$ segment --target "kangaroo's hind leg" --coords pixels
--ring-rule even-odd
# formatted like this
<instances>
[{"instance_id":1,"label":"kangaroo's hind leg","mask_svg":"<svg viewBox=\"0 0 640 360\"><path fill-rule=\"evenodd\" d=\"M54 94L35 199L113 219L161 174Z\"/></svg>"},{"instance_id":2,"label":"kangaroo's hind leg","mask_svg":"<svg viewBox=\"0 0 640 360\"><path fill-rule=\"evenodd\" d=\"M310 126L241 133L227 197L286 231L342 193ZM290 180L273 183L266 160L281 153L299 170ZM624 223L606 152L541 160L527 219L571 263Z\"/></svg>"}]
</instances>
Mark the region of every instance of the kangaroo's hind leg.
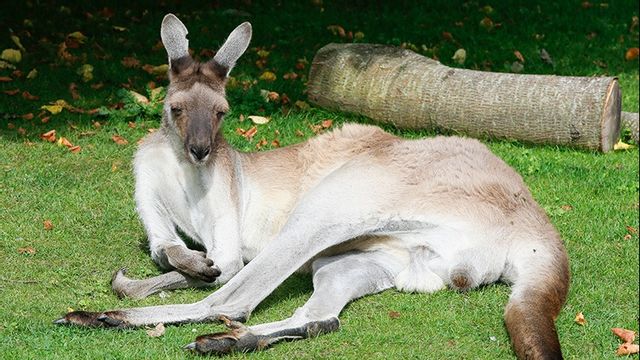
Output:
<instances>
[{"instance_id":1,"label":"kangaroo's hind leg","mask_svg":"<svg viewBox=\"0 0 640 360\"><path fill-rule=\"evenodd\" d=\"M341 255L317 259L313 264L313 274L314 292L310 299L289 318L281 321L246 327L238 322L223 319L231 331L200 336L186 347L201 353L210 353L221 354L237 351L241 352L261 350L278 341L308 338L337 330L339 326L338 316L345 305L352 300L366 295L379 292L394 286L394 278L402 268L401 263L383 250L373 252L352 252Z\"/></svg>"}]
</instances>

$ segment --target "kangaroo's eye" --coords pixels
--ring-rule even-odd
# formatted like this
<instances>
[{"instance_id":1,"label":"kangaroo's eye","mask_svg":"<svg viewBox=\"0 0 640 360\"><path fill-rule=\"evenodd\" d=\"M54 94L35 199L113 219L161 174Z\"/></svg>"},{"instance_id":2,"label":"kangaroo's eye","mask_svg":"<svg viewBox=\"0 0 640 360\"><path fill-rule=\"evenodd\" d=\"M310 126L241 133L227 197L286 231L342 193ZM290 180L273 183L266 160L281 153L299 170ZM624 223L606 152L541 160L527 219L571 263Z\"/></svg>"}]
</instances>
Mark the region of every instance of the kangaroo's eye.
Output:
<instances>
[{"instance_id":1,"label":"kangaroo's eye","mask_svg":"<svg viewBox=\"0 0 640 360\"><path fill-rule=\"evenodd\" d=\"M182 113L182 109L178 107L172 106L171 109L172 115L176 116L180 116Z\"/></svg>"},{"instance_id":2,"label":"kangaroo's eye","mask_svg":"<svg viewBox=\"0 0 640 360\"><path fill-rule=\"evenodd\" d=\"M223 112L217 112L216 115L218 119L222 119L225 115L227 113Z\"/></svg>"}]
</instances>

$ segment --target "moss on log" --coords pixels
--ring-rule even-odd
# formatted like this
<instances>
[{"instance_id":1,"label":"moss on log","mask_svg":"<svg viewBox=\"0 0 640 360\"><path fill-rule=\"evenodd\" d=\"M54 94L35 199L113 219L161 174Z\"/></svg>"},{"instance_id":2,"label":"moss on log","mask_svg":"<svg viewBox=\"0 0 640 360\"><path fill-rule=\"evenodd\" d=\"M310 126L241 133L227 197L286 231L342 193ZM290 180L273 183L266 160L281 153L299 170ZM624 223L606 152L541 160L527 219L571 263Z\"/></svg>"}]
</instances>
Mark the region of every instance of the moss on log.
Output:
<instances>
[{"instance_id":1,"label":"moss on log","mask_svg":"<svg viewBox=\"0 0 640 360\"><path fill-rule=\"evenodd\" d=\"M381 45L363 44L329 44L318 51L312 63L308 86L309 100L320 106L365 115L380 123L389 123L401 128L428 128L443 129L476 137L505 138L534 143L546 143L609 151L618 140L620 132L621 97L617 79L613 77L573 77L483 72L449 67L405 49Z\"/></svg>"}]
</instances>

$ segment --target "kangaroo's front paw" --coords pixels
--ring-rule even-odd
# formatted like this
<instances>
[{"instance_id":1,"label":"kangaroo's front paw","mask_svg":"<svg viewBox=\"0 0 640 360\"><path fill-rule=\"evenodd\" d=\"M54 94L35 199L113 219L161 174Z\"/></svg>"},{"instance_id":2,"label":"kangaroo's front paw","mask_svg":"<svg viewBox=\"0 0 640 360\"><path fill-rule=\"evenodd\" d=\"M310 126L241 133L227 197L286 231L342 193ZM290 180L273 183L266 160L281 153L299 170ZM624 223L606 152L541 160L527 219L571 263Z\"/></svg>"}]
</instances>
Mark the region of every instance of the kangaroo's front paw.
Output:
<instances>
[{"instance_id":1,"label":"kangaroo's front paw","mask_svg":"<svg viewBox=\"0 0 640 360\"><path fill-rule=\"evenodd\" d=\"M123 312L119 311L97 312L77 311L67 313L63 318L55 320L53 324L64 325L75 325L89 327L122 328L128 327L126 321L124 321L125 315Z\"/></svg>"},{"instance_id":2,"label":"kangaroo's front paw","mask_svg":"<svg viewBox=\"0 0 640 360\"><path fill-rule=\"evenodd\" d=\"M225 332L204 335L196 337L196 341L185 346L185 349L192 350L202 354L208 354L223 355L235 352L246 352L265 349L269 344L268 340L253 334L242 324L222 316L220 318L230 330Z\"/></svg>"},{"instance_id":3,"label":"kangaroo's front paw","mask_svg":"<svg viewBox=\"0 0 640 360\"><path fill-rule=\"evenodd\" d=\"M192 277L209 283L214 282L221 273L220 269L214 265L213 260L207 258L205 253L203 252L191 250L181 245L176 245L165 248L165 252L169 264L178 270Z\"/></svg>"}]
</instances>

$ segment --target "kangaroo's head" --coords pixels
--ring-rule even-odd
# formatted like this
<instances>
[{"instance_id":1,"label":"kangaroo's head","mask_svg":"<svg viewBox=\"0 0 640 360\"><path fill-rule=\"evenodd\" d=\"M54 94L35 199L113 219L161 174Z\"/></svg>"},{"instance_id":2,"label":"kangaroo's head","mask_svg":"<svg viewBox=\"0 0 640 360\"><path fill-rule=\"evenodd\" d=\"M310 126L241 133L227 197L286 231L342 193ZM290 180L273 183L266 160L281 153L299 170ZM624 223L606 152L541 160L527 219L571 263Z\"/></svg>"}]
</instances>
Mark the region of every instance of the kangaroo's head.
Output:
<instances>
[{"instance_id":1,"label":"kangaroo's head","mask_svg":"<svg viewBox=\"0 0 640 360\"><path fill-rule=\"evenodd\" d=\"M252 29L250 23L244 22L231 32L228 38L212 59L202 63L195 61L190 55L188 49L187 30L183 23L173 14L169 14L164 17L161 28L161 38L169 58L169 73L170 83L165 101L163 121L165 127L177 135L188 160L195 164L202 164L206 162L210 154L215 148L216 135L220 129L222 120L229 107L225 97L225 86L229 73L238 59L247 49L251 37Z\"/></svg>"}]
</instances>

